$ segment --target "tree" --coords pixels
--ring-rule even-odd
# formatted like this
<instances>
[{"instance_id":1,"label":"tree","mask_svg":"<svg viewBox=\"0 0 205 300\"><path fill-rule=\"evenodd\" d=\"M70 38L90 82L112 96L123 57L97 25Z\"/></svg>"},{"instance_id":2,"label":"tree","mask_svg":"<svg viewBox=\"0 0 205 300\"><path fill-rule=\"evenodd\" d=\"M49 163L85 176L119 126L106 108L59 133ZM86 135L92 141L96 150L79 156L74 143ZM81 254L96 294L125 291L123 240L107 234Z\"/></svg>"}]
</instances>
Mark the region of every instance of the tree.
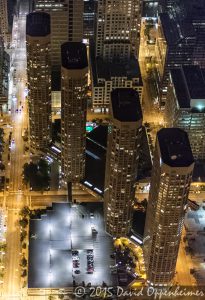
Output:
<instances>
[{"instance_id":1,"label":"tree","mask_svg":"<svg viewBox=\"0 0 205 300\"><path fill-rule=\"evenodd\" d=\"M29 216L31 211L30 211L29 207L25 206L21 209L21 210L19 214L21 215L19 216L25 217Z\"/></svg>"},{"instance_id":2,"label":"tree","mask_svg":"<svg viewBox=\"0 0 205 300\"><path fill-rule=\"evenodd\" d=\"M6 243L0 243L0 251L5 251L6 249Z\"/></svg>"},{"instance_id":3,"label":"tree","mask_svg":"<svg viewBox=\"0 0 205 300\"><path fill-rule=\"evenodd\" d=\"M22 275L21 273L21 277L26 277L27 275L27 270L23 270Z\"/></svg>"},{"instance_id":4,"label":"tree","mask_svg":"<svg viewBox=\"0 0 205 300\"><path fill-rule=\"evenodd\" d=\"M26 243L23 243L22 246L23 249L26 249L27 246Z\"/></svg>"},{"instance_id":5,"label":"tree","mask_svg":"<svg viewBox=\"0 0 205 300\"><path fill-rule=\"evenodd\" d=\"M21 264L20 265L24 268L28 267L27 266L27 261L25 257L24 256L21 260Z\"/></svg>"},{"instance_id":6,"label":"tree","mask_svg":"<svg viewBox=\"0 0 205 300\"><path fill-rule=\"evenodd\" d=\"M5 170L5 165L2 163L0 163L0 170L3 170L1 171Z\"/></svg>"},{"instance_id":7,"label":"tree","mask_svg":"<svg viewBox=\"0 0 205 300\"><path fill-rule=\"evenodd\" d=\"M3 141L4 131L4 129L2 128L0 128L0 140Z\"/></svg>"},{"instance_id":8,"label":"tree","mask_svg":"<svg viewBox=\"0 0 205 300\"><path fill-rule=\"evenodd\" d=\"M28 224L28 220L26 218L22 218L24 219L19 220L19 225L24 228L26 228Z\"/></svg>"},{"instance_id":9,"label":"tree","mask_svg":"<svg viewBox=\"0 0 205 300\"><path fill-rule=\"evenodd\" d=\"M43 190L49 186L50 180L50 168L46 160L40 159L38 163L36 164L35 165L32 161L30 164L26 163L23 168L24 181L25 185L29 183L33 190Z\"/></svg>"},{"instance_id":10,"label":"tree","mask_svg":"<svg viewBox=\"0 0 205 300\"><path fill-rule=\"evenodd\" d=\"M151 24L149 24L145 26L144 35L148 37L149 37L150 30L155 26Z\"/></svg>"},{"instance_id":11,"label":"tree","mask_svg":"<svg viewBox=\"0 0 205 300\"><path fill-rule=\"evenodd\" d=\"M28 136L24 136L23 138L24 142L27 142L28 140Z\"/></svg>"},{"instance_id":12,"label":"tree","mask_svg":"<svg viewBox=\"0 0 205 300\"><path fill-rule=\"evenodd\" d=\"M31 184L32 181L35 177L36 172L37 174L37 165L35 165L35 164L31 162L30 164L26 163L23 167L24 183L28 184L29 183Z\"/></svg>"},{"instance_id":13,"label":"tree","mask_svg":"<svg viewBox=\"0 0 205 300\"><path fill-rule=\"evenodd\" d=\"M48 300L55 300L55 296L51 295L49 295L48 298Z\"/></svg>"},{"instance_id":14,"label":"tree","mask_svg":"<svg viewBox=\"0 0 205 300\"><path fill-rule=\"evenodd\" d=\"M20 241L23 242L27 235L27 232L24 230L23 230L20 235Z\"/></svg>"}]
</instances>

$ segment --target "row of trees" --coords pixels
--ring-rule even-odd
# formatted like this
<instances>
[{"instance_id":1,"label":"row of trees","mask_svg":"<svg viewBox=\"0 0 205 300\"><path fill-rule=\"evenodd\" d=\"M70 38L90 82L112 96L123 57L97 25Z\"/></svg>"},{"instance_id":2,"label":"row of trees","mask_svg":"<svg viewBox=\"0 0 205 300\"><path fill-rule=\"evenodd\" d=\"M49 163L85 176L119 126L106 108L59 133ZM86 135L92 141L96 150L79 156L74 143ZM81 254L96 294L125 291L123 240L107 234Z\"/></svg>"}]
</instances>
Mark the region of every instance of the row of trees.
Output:
<instances>
[{"instance_id":1,"label":"row of trees","mask_svg":"<svg viewBox=\"0 0 205 300\"><path fill-rule=\"evenodd\" d=\"M20 227L20 238L21 246L22 250L26 250L27 246L26 240L28 229L27 227L29 223L29 217L30 209L27 207L23 207L20 211L19 213L20 217L19 223ZM24 253L22 258L21 259L20 263L21 271L21 277L23 280L23 287L27 286L26 285L27 271L27 267L28 263Z\"/></svg>"},{"instance_id":2,"label":"row of trees","mask_svg":"<svg viewBox=\"0 0 205 300\"><path fill-rule=\"evenodd\" d=\"M6 244L5 242L1 242L0 245L0 252L5 252L6 250ZM1 267L0 274L0 280L2 280L4 276L4 269L5 271L4 266L2 269ZM0 257L0 265L3 266L4 264L4 258L5 256L1 254Z\"/></svg>"}]
</instances>

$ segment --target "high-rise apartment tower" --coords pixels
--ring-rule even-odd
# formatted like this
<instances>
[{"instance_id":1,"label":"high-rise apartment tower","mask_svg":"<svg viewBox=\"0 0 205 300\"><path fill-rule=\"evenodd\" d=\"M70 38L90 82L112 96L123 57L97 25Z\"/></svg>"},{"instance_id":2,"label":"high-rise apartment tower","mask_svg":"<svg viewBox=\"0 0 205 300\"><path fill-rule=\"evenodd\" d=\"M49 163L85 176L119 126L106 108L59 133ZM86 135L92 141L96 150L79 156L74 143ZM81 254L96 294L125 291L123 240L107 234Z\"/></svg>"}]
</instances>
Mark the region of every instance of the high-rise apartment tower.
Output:
<instances>
[{"instance_id":1,"label":"high-rise apartment tower","mask_svg":"<svg viewBox=\"0 0 205 300\"><path fill-rule=\"evenodd\" d=\"M51 84L50 39L50 18L49 14L42 12L27 14L26 29L27 55L27 67L28 81L29 93L28 97L29 103L29 115L30 137L30 143L32 149L39 150L43 149L49 144L51 133Z\"/></svg>"},{"instance_id":2,"label":"high-rise apartment tower","mask_svg":"<svg viewBox=\"0 0 205 300\"><path fill-rule=\"evenodd\" d=\"M146 218L144 238L144 255L148 284L152 286L165 286L170 285L174 277L177 259L184 218L194 165L194 161L187 133L180 129L176 128L166 128L160 130L157 135L150 189Z\"/></svg>"},{"instance_id":3,"label":"high-rise apartment tower","mask_svg":"<svg viewBox=\"0 0 205 300\"><path fill-rule=\"evenodd\" d=\"M86 131L86 116L87 102L86 98L88 79L87 80L88 70L88 64L86 47L83 43L77 42L67 42L61 46L62 57L61 78L61 91L62 95L61 112L61 134L62 150L61 154L62 164L62 174L65 181L73 183L79 182L83 179L85 170L85 153Z\"/></svg>"},{"instance_id":4,"label":"high-rise apartment tower","mask_svg":"<svg viewBox=\"0 0 205 300\"><path fill-rule=\"evenodd\" d=\"M40 0L35 0L35 11L44 11L49 13L51 17L51 59L52 65L54 69L61 67L61 44L62 44L68 41L81 42L83 37L83 0L46 0L48 1Z\"/></svg>"},{"instance_id":5,"label":"high-rise apartment tower","mask_svg":"<svg viewBox=\"0 0 205 300\"><path fill-rule=\"evenodd\" d=\"M105 217L106 231L114 237L118 237L126 235L129 231L131 227L133 209L135 192L135 186L141 138L142 126L142 112L138 93L134 90L129 88L121 89L114 89L111 94L111 103L110 107L111 119L111 123L109 127L108 138L108 142L106 162L105 183L105 193L104 197L105 201Z\"/></svg>"}]
</instances>

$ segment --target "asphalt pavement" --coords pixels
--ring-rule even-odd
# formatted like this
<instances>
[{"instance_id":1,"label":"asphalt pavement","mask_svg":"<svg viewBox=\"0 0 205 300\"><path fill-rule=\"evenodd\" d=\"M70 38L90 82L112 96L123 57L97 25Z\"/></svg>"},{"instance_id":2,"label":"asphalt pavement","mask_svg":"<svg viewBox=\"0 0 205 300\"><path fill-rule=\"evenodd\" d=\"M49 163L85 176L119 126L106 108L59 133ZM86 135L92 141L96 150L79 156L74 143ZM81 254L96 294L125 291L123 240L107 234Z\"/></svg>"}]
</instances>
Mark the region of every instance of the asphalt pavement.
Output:
<instances>
[{"instance_id":1,"label":"asphalt pavement","mask_svg":"<svg viewBox=\"0 0 205 300\"><path fill-rule=\"evenodd\" d=\"M7 166L7 175L10 179L8 192L5 192L3 204L7 210L8 217L7 232L7 244L5 274L4 279L2 299L18 299L24 292L21 287L20 269L19 265L21 256L20 239L20 229L18 225L19 213L19 209L25 205L26 205L26 197L24 197L21 189L22 185L22 168L27 159L24 155L24 146L22 138L22 131L25 126L27 126L28 118L25 99L26 69L26 55L25 32L26 16L22 15L18 19L14 18L13 44L15 45L13 50L12 57L10 77L9 98L10 110L10 118L12 127L12 139L13 141L11 145L10 156L10 162Z\"/></svg>"}]
</instances>

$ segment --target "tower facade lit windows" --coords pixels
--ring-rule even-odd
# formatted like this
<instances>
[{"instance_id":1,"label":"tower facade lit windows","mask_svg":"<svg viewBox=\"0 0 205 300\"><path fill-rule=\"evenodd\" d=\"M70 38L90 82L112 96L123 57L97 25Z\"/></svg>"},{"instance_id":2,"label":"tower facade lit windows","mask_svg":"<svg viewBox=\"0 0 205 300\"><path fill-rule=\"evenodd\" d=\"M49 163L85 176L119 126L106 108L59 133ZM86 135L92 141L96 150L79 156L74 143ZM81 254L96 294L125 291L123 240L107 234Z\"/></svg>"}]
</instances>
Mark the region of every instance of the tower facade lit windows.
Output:
<instances>
[{"instance_id":1,"label":"tower facade lit windows","mask_svg":"<svg viewBox=\"0 0 205 300\"><path fill-rule=\"evenodd\" d=\"M31 148L35 150L42 150L48 145L51 139L51 72L50 49L50 16L46 13L39 12L37 13L32 13L27 16L26 29L27 55L27 65L28 85L29 93L28 97L29 105L29 117L30 139Z\"/></svg>"},{"instance_id":2,"label":"tower facade lit windows","mask_svg":"<svg viewBox=\"0 0 205 300\"><path fill-rule=\"evenodd\" d=\"M63 44L61 48L62 57L61 78L61 91L62 95L61 97L62 101L61 106L61 136L62 150L61 154L62 172L65 181L74 183L79 182L83 179L85 170L85 155L86 127L87 91L88 77L87 79L88 71L88 65L86 47L83 43L77 42L68 42Z\"/></svg>"},{"instance_id":3,"label":"tower facade lit windows","mask_svg":"<svg viewBox=\"0 0 205 300\"><path fill-rule=\"evenodd\" d=\"M46 12L50 14L51 22L51 57L52 69L57 69L58 70L61 65L61 44L62 44L68 41L81 42L83 38L83 0L46 0L48 1L40 0L35 0L35 11L42 11Z\"/></svg>"},{"instance_id":4,"label":"tower facade lit windows","mask_svg":"<svg viewBox=\"0 0 205 300\"><path fill-rule=\"evenodd\" d=\"M115 89L111 94L111 106L110 110L111 114L111 123L109 127L108 138L108 142L106 162L105 183L105 192L104 196L105 208L105 217L106 231L114 237L118 237L126 235L129 231L131 227L133 206L134 204L135 190L135 186L141 138L142 126L142 113L138 93L132 89Z\"/></svg>"},{"instance_id":5,"label":"tower facade lit windows","mask_svg":"<svg viewBox=\"0 0 205 300\"><path fill-rule=\"evenodd\" d=\"M171 69L170 74L170 81L168 87L167 98L167 102L165 108L165 118L168 127L177 127L185 130L188 134L193 154L195 159L200 160L205 159L205 85L204 70L198 66L185 66L175 69Z\"/></svg>"},{"instance_id":6,"label":"tower facade lit windows","mask_svg":"<svg viewBox=\"0 0 205 300\"><path fill-rule=\"evenodd\" d=\"M183 227L185 211L187 203L194 165L194 161L187 133L180 129L174 128L166 128L160 130L157 135L150 189L146 218L144 238L144 255L148 284L154 286L165 286L170 285L174 277L181 235Z\"/></svg>"}]
</instances>

